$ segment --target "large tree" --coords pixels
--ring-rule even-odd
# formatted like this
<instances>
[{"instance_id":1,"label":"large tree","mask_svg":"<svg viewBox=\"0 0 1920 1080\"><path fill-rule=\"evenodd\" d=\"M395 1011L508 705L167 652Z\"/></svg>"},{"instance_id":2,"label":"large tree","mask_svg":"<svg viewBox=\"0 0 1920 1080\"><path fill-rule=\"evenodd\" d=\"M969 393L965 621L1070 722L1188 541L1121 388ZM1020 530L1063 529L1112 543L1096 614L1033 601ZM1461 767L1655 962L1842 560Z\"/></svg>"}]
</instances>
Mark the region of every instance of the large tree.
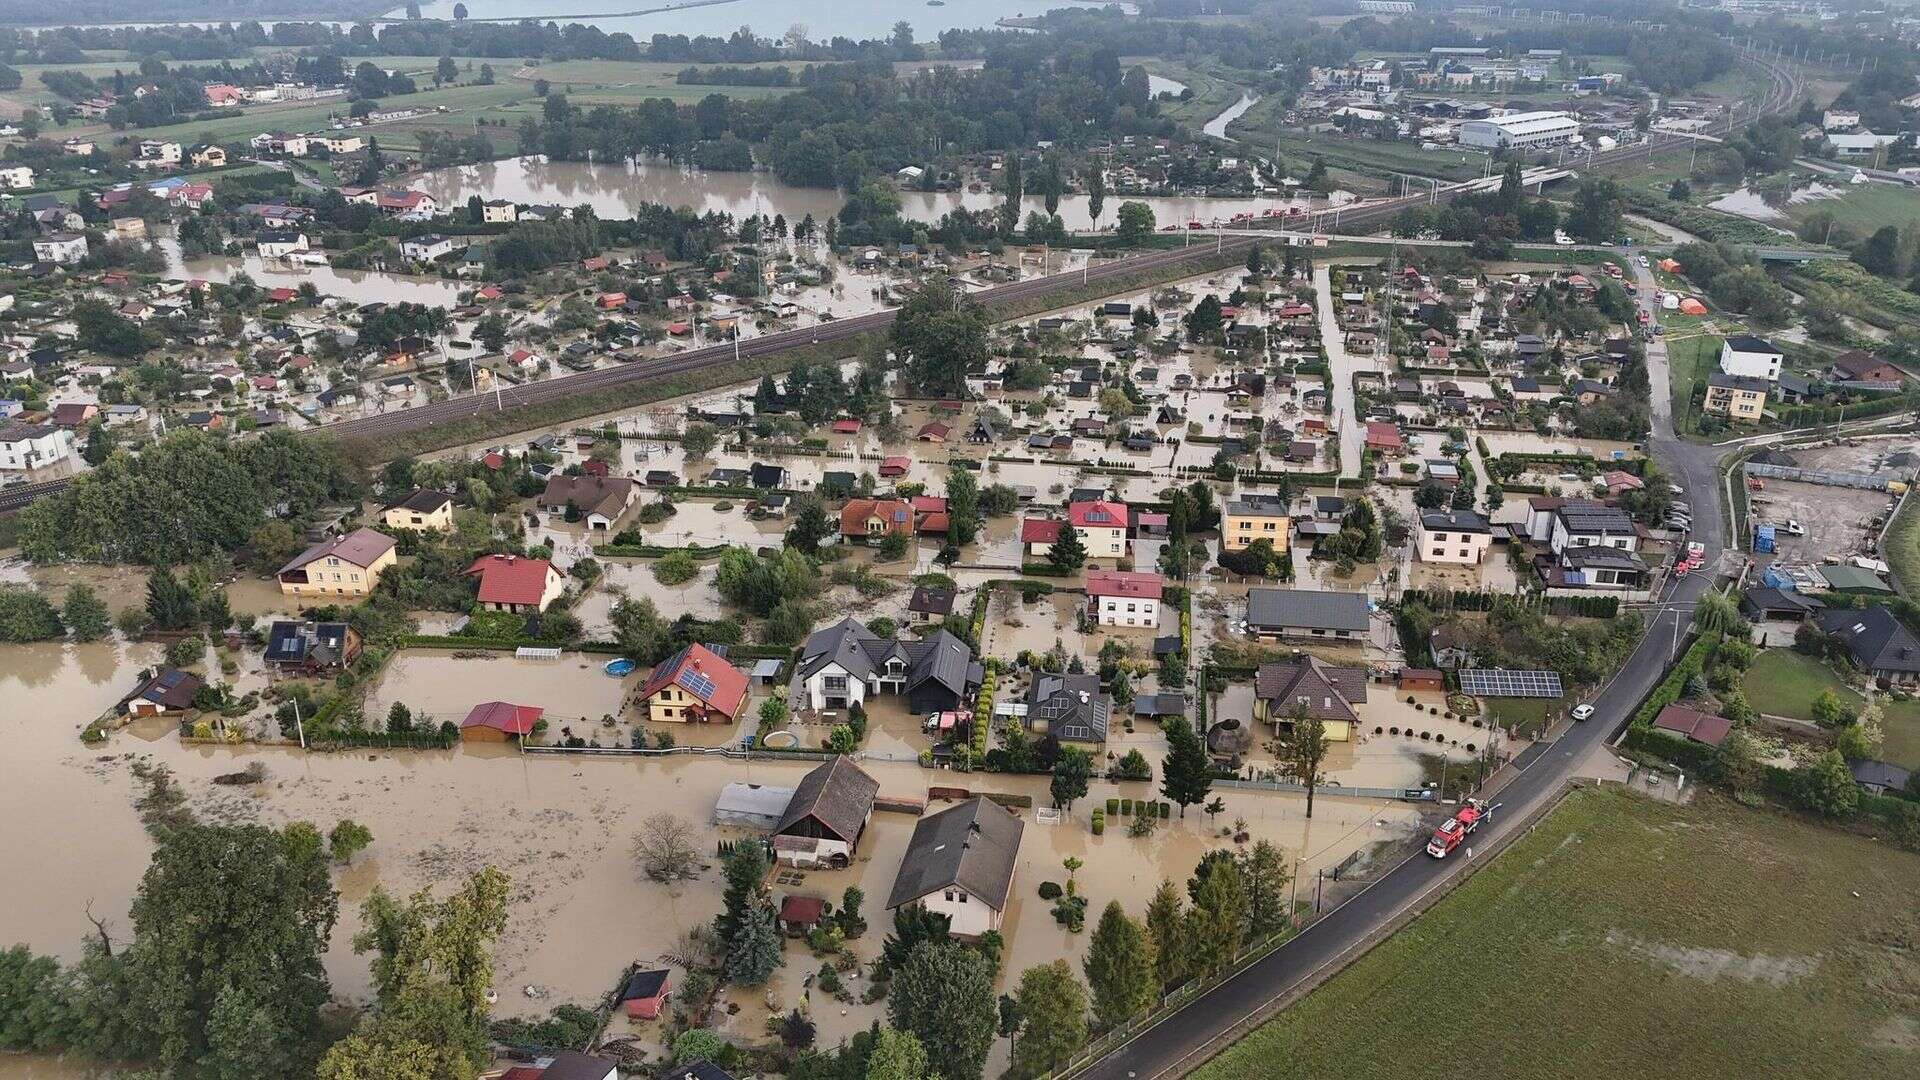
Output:
<instances>
[{"instance_id":1,"label":"large tree","mask_svg":"<svg viewBox=\"0 0 1920 1080\"><path fill-rule=\"evenodd\" d=\"M990 320L982 307L942 278L936 277L925 282L916 294L899 309L889 336L894 351L904 363L907 383L921 392L941 396L959 396L965 392L965 377L968 369L985 365L989 355L988 338Z\"/></svg>"},{"instance_id":2,"label":"large tree","mask_svg":"<svg viewBox=\"0 0 1920 1080\"><path fill-rule=\"evenodd\" d=\"M1015 1039L1010 1074L1017 1079L1053 1073L1086 1041L1087 992L1065 960L1057 959L1050 963L1029 968L1022 974L1015 997L1024 1020Z\"/></svg>"},{"instance_id":3,"label":"large tree","mask_svg":"<svg viewBox=\"0 0 1920 1080\"><path fill-rule=\"evenodd\" d=\"M1091 763L1089 755L1085 751L1075 747L1062 747L1054 767L1050 783L1050 795L1055 806L1071 810L1073 802L1087 795L1091 773Z\"/></svg>"},{"instance_id":4,"label":"large tree","mask_svg":"<svg viewBox=\"0 0 1920 1080\"><path fill-rule=\"evenodd\" d=\"M1247 902L1240 874L1232 857L1202 862L1203 874L1194 893L1194 903L1186 918L1189 956L1195 974L1208 977L1220 975L1232 962L1242 942L1247 922Z\"/></svg>"},{"instance_id":5,"label":"large tree","mask_svg":"<svg viewBox=\"0 0 1920 1080\"><path fill-rule=\"evenodd\" d=\"M914 1035L926 1050L933 1072L944 1080L980 1080L996 1027L998 1008L993 986L993 965L980 953L952 942L927 942L916 947L894 973L888 996L890 1022L894 1027Z\"/></svg>"},{"instance_id":6,"label":"large tree","mask_svg":"<svg viewBox=\"0 0 1920 1080\"><path fill-rule=\"evenodd\" d=\"M1162 766L1162 794L1180 806L1182 818L1186 808L1205 801L1211 788L1211 764L1203 741L1184 716L1172 716L1163 721L1162 727L1168 743L1168 751Z\"/></svg>"},{"instance_id":7,"label":"large tree","mask_svg":"<svg viewBox=\"0 0 1920 1080\"><path fill-rule=\"evenodd\" d=\"M1146 930L1126 914L1117 901L1110 901L1103 911L1091 939L1083 967L1091 993L1094 1018L1102 1028L1112 1028L1142 1015L1151 1008L1158 995L1159 988L1153 944Z\"/></svg>"},{"instance_id":8,"label":"large tree","mask_svg":"<svg viewBox=\"0 0 1920 1080\"><path fill-rule=\"evenodd\" d=\"M948 541L960 548L974 542L979 530L981 515L979 483L973 472L956 466L950 471L947 485Z\"/></svg>"},{"instance_id":9,"label":"large tree","mask_svg":"<svg viewBox=\"0 0 1920 1080\"><path fill-rule=\"evenodd\" d=\"M390 1080L397 1077L442 1080L471 1077L488 1062L489 989L493 980L492 949L507 923L508 878L490 865L472 875L451 895L439 899L422 889L403 904L377 888L362 906L363 929L354 937L355 952L373 952L372 971L378 1006L351 1036L331 1046L318 1071L321 1080Z\"/></svg>"},{"instance_id":10,"label":"large tree","mask_svg":"<svg viewBox=\"0 0 1920 1080\"><path fill-rule=\"evenodd\" d=\"M1163 879L1150 899L1145 915L1144 924L1153 952L1156 978L1161 992L1171 990L1186 980L1193 973L1188 946L1188 926L1183 898L1178 888L1170 881Z\"/></svg>"},{"instance_id":11,"label":"large tree","mask_svg":"<svg viewBox=\"0 0 1920 1080\"><path fill-rule=\"evenodd\" d=\"M1257 939L1279 931L1287 924L1288 912L1283 893L1291 875L1284 854L1271 840L1260 839L1250 851L1240 853L1238 864L1247 901L1249 937Z\"/></svg>"},{"instance_id":12,"label":"large tree","mask_svg":"<svg viewBox=\"0 0 1920 1080\"><path fill-rule=\"evenodd\" d=\"M1271 749L1278 759L1282 772L1295 778L1306 788L1305 817L1312 818L1314 796L1322 774L1322 766L1331 746L1324 721L1309 714L1305 706L1296 706L1289 730L1273 743Z\"/></svg>"},{"instance_id":13,"label":"large tree","mask_svg":"<svg viewBox=\"0 0 1920 1080\"><path fill-rule=\"evenodd\" d=\"M339 910L323 845L311 826L276 830L259 825L217 826L186 822L156 828L157 847L131 907L134 941L121 958L125 1015L138 1029L144 1057L178 1074L220 1078L298 1075L313 1069L320 1012L330 994L322 958Z\"/></svg>"}]
</instances>

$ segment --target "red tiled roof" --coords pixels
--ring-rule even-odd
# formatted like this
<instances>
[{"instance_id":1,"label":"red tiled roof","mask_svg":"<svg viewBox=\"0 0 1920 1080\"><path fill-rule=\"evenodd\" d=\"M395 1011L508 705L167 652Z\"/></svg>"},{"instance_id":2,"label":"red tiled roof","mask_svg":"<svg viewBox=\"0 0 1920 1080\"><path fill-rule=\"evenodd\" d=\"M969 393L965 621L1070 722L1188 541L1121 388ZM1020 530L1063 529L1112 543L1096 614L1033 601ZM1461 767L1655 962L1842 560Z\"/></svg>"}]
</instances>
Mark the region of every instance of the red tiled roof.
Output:
<instances>
[{"instance_id":1,"label":"red tiled roof","mask_svg":"<svg viewBox=\"0 0 1920 1080\"><path fill-rule=\"evenodd\" d=\"M297 294L295 289L284 287L277 287L269 291L268 296L269 301L278 303L292 300Z\"/></svg>"},{"instance_id":2,"label":"red tiled roof","mask_svg":"<svg viewBox=\"0 0 1920 1080\"><path fill-rule=\"evenodd\" d=\"M840 518L842 535L856 537L871 535L867 528L867 522L876 516L885 521L886 527L880 535L892 532L910 535L913 530L913 508L902 500L853 499L843 506Z\"/></svg>"},{"instance_id":3,"label":"red tiled roof","mask_svg":"<svg viewBox=\"0 0 1920 1080\"><path fill-rule=\"evenodd\" d=\"M1401 434L1395 426L1389 423L1377 421L1371 421L1366 424L1365 440L1367 444L1388 447L1400 447L1404 445Z\"/></svg>"},{"instance_id":4,"label":"red tiled roof","mask_svg":"<svg viewBox=\"0 0 1920 1080\"><path fill-rule=\"evenodd\" d=\"M529 735L544 712L542 707L518 705L501 701L492 701L476 705L462 722L462 728L483 727L493 728L514 735Z\"/></svg>"},{"instance_id":5,"label":"red tiled roof","mask_svg":"<svg viewBox=\"0 0 1920 1080\"><path fill-rule=\"evenodd\" d=\"M547 576L552 564L547 560L500 554L491 554L478 557L465 572L465 576L480 578L478 596L479 602L538 606L545 595Z\"/></svg>"},{"instance_id":6,"label":"red tiled roof","mask_svg":"<svg viewBox=\"0 0 1920 1080\"><path fill-rule=\"evenodd\" d=\"M910 467L911 459L903 454L883 457L879 470L880 475L884 476L904 474Z\"/></svg>"},{"instance_id":7,"label":"red tiled roof","mask_svg":"<svg viewBox=\"0 0 1920 1080\"><path fill-rule=\"evenodd\" d=\"M1162 595L1163 581L1161 575L1153 573L1095 570L1087 572L1085 587L1088 596L1110 596L1140 599L1158 599Z\"/></svg>"},{"instance_id":8,"label":"red tiled roof","mask_svg":"<svg viewBox=\"0 0 1920 1080\"><path fill-rule=\"evenodd\" d=\"M779 917L782 922L810 925L817 924L824 916L825 901L821 898L795 895L789 895L783 899L779 912Z\"/></svg>"},{"instance_id":9,"label":"red tiled roof","mask_svg":"<svg viewBox=\"0 0 1920 1080\"><path fill-rule=\"evenodd\" d=\"M832 421L830 427L835 433L851 434L858 433L861 429L861 421L857 419L845 418Z\"/></svg>"},{"instance_id":10,"label":"red tiled roof","mask_svg":"<svg viewBox=\"0 0 1920 1080\"><path fill-rule=\"evenodd\" d=\"M1668 705L1662 709L1653 722L1654 727L1673 732L1696 742L1711 746L1718 746L1731 730L1732 723L1725 718L1704 713L1678 705Z\"/></svg>"},{"instance_id":11,"label":"red tiled roof","mask_svg":"<svg viewBox=\"0 0 1920 1080\"><path fill-rule=\"evenodd\" d=\"M918 513L930 513L943 512L948 509L947 498L934 496L920 495L910 498L911 507Z\"/></svg>"},{"instance_id":12,"label":"red tiled roof","mask_svg":"<svg viewBox=\"0 0 1920 1080\"><path fill-rule=\"evenodd\" d=\"M1068 519L1076 528L1112 528L1125 529L1128 521L1128 509L1125 504L1106 500L1071 503L1068 508Z\"/></svg>"},{"instance_id":13,"label":"red tiled roof","mask_svg":"<svg viewBox=\"0 0 1920 1080\"><path fill-rule=\"evenodd\" d=\"M639 692L639 699L646 700L670 685L676 686L713 710L731 717L737 714L747 695L748 680L746 675L704 646L696 643L690 645L657 667Z\"/></svg>"},{"instance_id":14,"label":"red tiled roof","mask_svg":"<svg viewBox=\"0 0 1920 1080\"><path fill-rule=\"evenodd\" d=\"M1063 523L1055 519L1029 518L1022 521L1021 540L1022 544L1045 543L1050 544L1058 539Z\"/></svg>"}]
</instances>

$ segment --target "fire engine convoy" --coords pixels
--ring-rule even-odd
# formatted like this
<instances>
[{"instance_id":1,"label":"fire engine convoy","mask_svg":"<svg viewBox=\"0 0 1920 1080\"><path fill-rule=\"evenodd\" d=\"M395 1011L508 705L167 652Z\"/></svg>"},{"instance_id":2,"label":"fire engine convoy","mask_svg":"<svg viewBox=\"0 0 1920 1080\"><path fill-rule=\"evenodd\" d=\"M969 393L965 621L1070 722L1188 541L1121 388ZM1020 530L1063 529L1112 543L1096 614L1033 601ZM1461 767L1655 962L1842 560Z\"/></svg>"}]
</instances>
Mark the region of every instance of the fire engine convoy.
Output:
<instances>
[{"instance_id":1,"label":"fire engine convoy","mask_svg":"<svg viewBox=\"0 0 1920 1080\"><path fill-rule=\"evenodd\" d=\"M1489 817L1498 804L1487 806L1478 800L1468 799L1452 818L1441 824L1434 832L1426 848L1428 854L1437 859L1444 859L1479 827L1480 823Z\"/></svg>"}]
</instances>

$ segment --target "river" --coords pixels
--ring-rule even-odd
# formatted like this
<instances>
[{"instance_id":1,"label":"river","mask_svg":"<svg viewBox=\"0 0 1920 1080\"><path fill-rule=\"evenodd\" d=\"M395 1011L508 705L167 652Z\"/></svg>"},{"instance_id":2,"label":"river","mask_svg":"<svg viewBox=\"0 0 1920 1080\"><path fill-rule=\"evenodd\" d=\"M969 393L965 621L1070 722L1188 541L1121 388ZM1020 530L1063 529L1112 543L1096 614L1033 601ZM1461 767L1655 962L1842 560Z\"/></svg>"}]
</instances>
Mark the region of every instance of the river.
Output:
<instances>
[{"instance_id":1,"label":"river","mask_svg":"<svg viewBox=\"0 0 1920 1080\"><path fill-rule=\"evenodd\" d=\"M1258 96L1243 92L1241 98L1203 126L1203 134L1228 141L1237 141L1227 134L1227 128L1231 122L1245 113L1259 100Z\"/></svg>"},{"instance_id":2,"label":"river","mask_svg":"<svg viewBox=\"0 0 1920 1080\"><path fill-rule=\"evenodd\" d=\"M411 185L432 195L443 205L463 205L471 194L526 203L588 204L602 218L629 218L645 203L659 203L706 212L782 214L792 223L810 214L819 222L836 212L844 200L836 190L788 186L768 173L703 172L650 162L608 165L579 162L547 162L538 158L520 158L433 171L418 176ZM1160 224L1225 221L1238 214L1258 215L1289 204L1276 198L1133 197L1109 194L1100 224L1112 227L1120 201L1146 202ZM989 209L1003 200L996 192L934 193L901 191L901 215L930 224L954 208ZM1084 194L1063 197L1058 210L1069 230L1086 231L1093 229ZM1044 211L1043 199L1032 195L1023 201L1024 211Z\"/></svg>"}]
</instances>

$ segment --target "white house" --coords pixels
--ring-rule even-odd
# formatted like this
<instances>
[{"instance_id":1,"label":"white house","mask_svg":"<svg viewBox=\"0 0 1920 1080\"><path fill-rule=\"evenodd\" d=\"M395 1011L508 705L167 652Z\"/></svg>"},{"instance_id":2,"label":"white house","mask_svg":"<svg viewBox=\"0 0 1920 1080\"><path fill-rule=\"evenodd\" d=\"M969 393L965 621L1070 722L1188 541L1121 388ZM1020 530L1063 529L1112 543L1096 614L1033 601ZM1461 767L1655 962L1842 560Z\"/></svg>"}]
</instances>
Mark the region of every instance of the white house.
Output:
<instances>
[{"instance_id":1,"label":"white house","mask_svg":"<svg viewBox=\"0 0 1920 1080\"><path fill-rule=\"evenodd\" d=\"M1859 127L1862 118L1857 111L1828 109L1824 113L1822 119L1822 130L1826 132L1849 132Z\"/></svg>"},{"instance_id":2,"label":"white house","mask_svg":"<svg viewBox=\"0 0 1920 1080\"><path fill-rule=\"evenodd\" d=\"M1463 565L1478 565L1482 560L1493 541L1491 524L1483 517L1468 510L1454 513L1432 512L1422 514L1416 534L1416 550L1418 559L1423 562Z\"/></svg>"},{"instance_id":3,"label":"white house","mask_svg":"<svg viewBox=\"0 0 1920 1080\"><path fill-rule=\"evenodd\" d=\"M140 161L151 166L168 166L181 164L183 157L183 149L180 143L161 140L143 140L138 147L138 156Z\"/></svg>"},{"instance_id":4,"label":"white house","mask_svg":"<svg viewBox=\"0 0 1920 1080\"><path fill-rule=\"evenodd\" d=\"M293 254L309 251L308 236L303 232L289 231L287 232L265 232L260 234L257 240L258 254L263 258L283 258Z\"/></svg>"},{"instance_id":5,"label":"white house","mask_svg":"<svg viewBox=\"0 0 1920 1080\"><path fill-rule=\"evenodd\" d=\"M1884 148L1898 140L1899 135L1877 134L1867 130L1854 133L1835 133L1827 135L1827 141L1839 159L1873 159Z\"/></svg>"},{"instance_id":6,"label":"white house","mask_svg":"<svg viewBox=\"0 0 1920 1080\"><path fill-rule=\"evenodd\" d=\"M32 168L24 166L17 166L0 169L0 186L9 189L27 189L33 187L35 182L35 174Z\"/></svg>"},{"instance_id":7,"label":"white house","mask_svg":"<svg viewBox=\"0 0 1920 1080\"><path fill-rule=\"evenodd\" d=\"M1553 511L1547 542L1553 553L1558 554L1571 547L1604 546L1630 552L1637 551L1640 545L1639 533L1631 518L1619 508L1591 502L1568 502Z\"/></svg>"},{"instance_id":8,"label":"white house","mask_svg":"<svg viewBox=\"0 0 1920 1080\"><path fill-rule=\"evenodd\" d=\"M1086 573L1085 587L1090 610L1099 625L1158 628L1160 621L1160 609L1164 583L1160 574L1101 570L1091 570Z\"/></svg>"},{"instance_id":9,"label":"white house","mask_svg":"<svg viewBox=\"0 0 1920 1080\"><path fill-rule=\"evenodd\" d=\"M1720 369L1724 374L1766 379L1770 382L1778 382L1783 356L1782 351L1770 342L1752 335L1736 334L1724 339L1720 360Z\"/></svg>"},{"instance_id":10,"label":"white house","mask_svg":"<svg viewBox=\"0 0 1920 1080\"><path fill-rule=\"evenodd\" d=\"M1128 523L1128 509L1125 504L1106 500L1073 502L1068 507L1068 522L1077 531L1090 559L1120 559L1126 556L1126 535Z\"/></svg>"},{"instance_id":11,"label":"white house","mask_svg":"<svg viewBox=\"0 0 1920 1080\"><path fill-rule=\"evenodd\" d=\"M249 146L257 153L297 157L306 156L309 151L309 139L305 135L282 132L264 132L249 139Z\"/></svg>"},{"instance_id":12,"label":"white house","mask_svg":"<svg viewBox=\"0 0 1920 1080\"><path fill-rule=\"evenodd\" d=\"M325 148L329 154L336 155L353 154L365 148L365 140L358 134L319 133L306 136L308 143L306 152L310 155L320 148Z\"/></svg>"},{"instance_id":13,"label":"white house","mask_svg":"<svg viewBox=\"0 0 1920 1080\"><path fill-rule=\"evenodd\" d=\"M509 200L497 199L483 203L482 218L484 223L491 224L514 223L518 216L516 204Z\"/></svg>"},{"instance_id":14,"label":"white house","mask_svg":"<svg viewBox=\"0 0 1920 1080\"><path fill-rule=\"evenodd\" d=\"M882 638L851 617L807 637L796 671L808 707L816 711L847 709L881 693L905 696L909 710L916 714L934 714L968 707L981 679L969 646L944 629L921 639Z\"/></svg>"},{"instance_id":15,"label":"white house","mask_svg":"<svg viewBox=\"0 0 1920 1080\"><path fill-rule=\"evenodd\" d=\"M403 240L401 246L402 255L410 260L420 262L432 261L450 254L456 250L458 246L454 238L439 234L428 234Z\"/></svg>"},{"instance_id":16,"label":"white house","mask_svg":"<svg viewBox=\"0 0 1920 1080\"><path fill-rule=\"evenodd\" d=\"M72 453L73 441L71 432L51 425L14 424L0 429L0 470L29 471L47 467L67 459Z\"/></svg>"},{"instance_id":17,"label":"white house","mask_svg":"<svg viewBox=\"0 0 1920 1080\"><path fill-rule=\"evenodd\" d=\"M61 232L32 241L36 261L58 264L75 264L85 259L89 253L88 239L82 234Z\"/></svg>"},{"instance_id":18,"label":"white house","mask_svg":"<svg viewBox=\"0 0 1920 1080\"><path fill-rule=\"evenodd\" d=\"M990 930L999 930L1011 891L1025 824L1016 815L984 797L977 797L918 820L885 907L890 911L916 902L948 918L950 934L964 940L975 940Z\"/></svg>"}]
</instances>

